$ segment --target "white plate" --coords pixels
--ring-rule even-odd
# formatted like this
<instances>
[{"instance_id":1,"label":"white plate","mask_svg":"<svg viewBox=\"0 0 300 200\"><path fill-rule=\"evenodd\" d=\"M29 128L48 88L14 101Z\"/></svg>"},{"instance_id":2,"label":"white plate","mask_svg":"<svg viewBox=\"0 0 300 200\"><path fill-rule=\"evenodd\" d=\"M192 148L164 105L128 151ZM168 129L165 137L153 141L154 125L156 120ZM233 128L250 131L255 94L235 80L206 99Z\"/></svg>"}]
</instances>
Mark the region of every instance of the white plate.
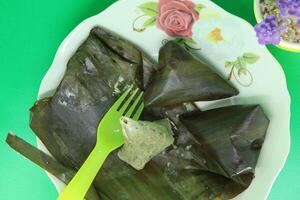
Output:
<instances>
[{"instance_id":1,"label":"white plate","mask_svg":"<svg viewBox=\"0 0 300 200\"><path fill-rule=\"evenodd\" d=\"M261 200L266 199L277 176L285 163L290 147L290 133L289 129L290 111L290 99L287 88L284 74L280 65L272 56L265 47L258 44L252 26L245 21L228 13L213 3L207 0L200 0L205 7L200 12L200 19L193 25L193 39L198 43L193 47L201 47L202 51L195 51L195 53L214 66L216 71L226 79L230 72L230 68L225 68L225 62L234 60L239 56L246 52L251 52L259 56L258 61L253 64L248 64L246 74L238 77L236 69L234 69L236 76L232 76L231 82L239 89L240 93L237 97L213 102L203 102L198 104L202 109L206 109L219 106L236 104L241 103L254 103L261 104L265 112L271 121L265 141L256 168L256 176L249 188L234 199L239 200ZM52 91L56 89L64 74L67 62L79 46L87 37L91 28L97 25L100 25L121 35L141 47L143 50L156 59L162 40L170 38L161 30L154 26L148 28L142 32L133 31L132 24L135 19L142 14L138 6L150 0L122 0L117 2L101 13L84 21L73 30L63 42L60 46L58 50L52 65L42 81L39 92L39 99ZM63 189L64 185L55 178L49 175L59 192ZM218 40L212 41L208 39L208 36L213 30ZM45 147L38 139L38 144L39 148L46 151ZM137 21L137 26L141 25L143 17ZM250 82L252 76L253 80L252 84L246 87ZM200 2L196 0L194 2L199 4Z\"/></svg>"}]
</instances>

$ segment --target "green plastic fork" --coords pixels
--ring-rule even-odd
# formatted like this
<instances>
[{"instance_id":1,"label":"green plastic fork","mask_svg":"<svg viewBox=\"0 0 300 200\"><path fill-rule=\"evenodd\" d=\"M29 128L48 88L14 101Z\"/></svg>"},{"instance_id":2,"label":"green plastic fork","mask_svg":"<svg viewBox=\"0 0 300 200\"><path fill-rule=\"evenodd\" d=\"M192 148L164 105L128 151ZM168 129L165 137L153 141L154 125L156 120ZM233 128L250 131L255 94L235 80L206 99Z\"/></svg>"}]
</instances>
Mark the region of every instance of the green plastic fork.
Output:
<instances>
[{"instance_id":1,"label":"green plastic fork","mask_svg":"<svg viewBox=\"0 0 300 200\"><path fill-rule=\"evenodd\" d=\"M93 181L95 177L108 155L114 150L119 147L124 143L123 136L121 130L120 119L123 115L131 118L137 120L141 114L144 106L142 99L143 92L138 89L137 88L134 92L131 86L114 104L105 115L101 121L98 126L97 133L97 140L96 144L94 148L90 154L87 159L73 178L63 191L58 198L58 200L84 200L85 195Z\"/></svg>"}]
</instances>

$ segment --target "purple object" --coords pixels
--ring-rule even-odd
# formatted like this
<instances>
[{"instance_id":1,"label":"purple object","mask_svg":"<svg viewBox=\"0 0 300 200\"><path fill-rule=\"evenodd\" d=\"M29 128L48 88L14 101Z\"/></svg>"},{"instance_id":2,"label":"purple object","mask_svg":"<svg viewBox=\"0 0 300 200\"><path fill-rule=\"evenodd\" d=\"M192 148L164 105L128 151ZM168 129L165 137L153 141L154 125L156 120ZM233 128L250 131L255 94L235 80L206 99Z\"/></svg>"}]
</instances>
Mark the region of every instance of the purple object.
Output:
<instances>
[{"instance_id":1,"label":"purple object","mask_svg":"<svg viewBox=\"0 0 300 200\"><path fill-rule=\"evenodd\" d=\"M254 27L255 32L256 30L256 35L258 39L259 44L266 45L264 44L269 44L278 45L280 42L281 34L283 30L283 27L280 25L278 23L275 16L270 15L265 18L264 21L261 22Z\"/></svg>"},{"instance_id":2,"label":"purple object","mask_svg":"<svg viewBox=\"0 0 300 200\"><path fill-rule=\"evenodd\" d=\"M276 0L276 2L280 10L282 16L287 16L285 17L292 16L298 18L300 21L300 0Z\"/></svg>"}]
</instances>

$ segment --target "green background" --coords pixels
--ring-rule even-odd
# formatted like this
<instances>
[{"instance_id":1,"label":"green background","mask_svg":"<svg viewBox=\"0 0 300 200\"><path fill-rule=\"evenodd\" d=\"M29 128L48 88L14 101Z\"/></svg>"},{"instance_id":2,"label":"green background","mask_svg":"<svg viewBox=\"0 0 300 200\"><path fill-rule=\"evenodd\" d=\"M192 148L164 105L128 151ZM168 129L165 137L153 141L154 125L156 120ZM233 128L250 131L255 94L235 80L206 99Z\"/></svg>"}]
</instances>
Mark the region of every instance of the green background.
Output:
<instances>
[{"instance_id":1,"label":"green background","mask_svg":"<svg viewBox=\"0 0 300 200\"><path fill-rule=\"evenodd\" d=\"M35 101L40 83L52 61L59 45L69 32L83 20L102 11L116 0L53 0L49 1L31 0L0 0L0 124L0 199L7 200L18 200L22 199L31 200L51 200L56 199L57 193L53 185L49 180L44 171L18 155L7 146L4 141L7 133L11 131L35 145L35 136L28 127L29 115L28 110ZM299 199L300 183L300 175L299 170L300 158L299 153L300 109L297 105L300 100L300 85L298 81L300 76L300 54L287 52L273 47L268 47L271 52L281 64L287 77L287 81L292 100L291 137L292 144L291 151L286 165L274 185L268 200ZM213 0L228 11L245 19L251 23L255 23L253 12L253 0ZM267 70L264 76L268 76Z\"/></svg>"}]
</instances>

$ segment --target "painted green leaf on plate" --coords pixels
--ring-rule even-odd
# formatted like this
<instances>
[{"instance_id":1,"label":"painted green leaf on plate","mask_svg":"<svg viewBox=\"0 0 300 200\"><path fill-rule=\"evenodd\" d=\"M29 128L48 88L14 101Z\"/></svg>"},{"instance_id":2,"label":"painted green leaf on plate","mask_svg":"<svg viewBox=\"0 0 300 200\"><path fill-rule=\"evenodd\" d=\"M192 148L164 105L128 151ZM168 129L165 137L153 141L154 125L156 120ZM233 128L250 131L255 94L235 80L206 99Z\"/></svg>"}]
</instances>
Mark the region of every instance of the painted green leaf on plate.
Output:
<instances>
[{"instance_id":1,"label":"painted green leaf on plate","mask_svg":"<svg viewBox=\"0 0 300 200\"><path fill-rule=\"evenodd\" d=\"M250 64L256 63L258 61L259 57L259 56L253 53L246 52L248 53L244 53L243 56L244 61Z\"/></svg>"},{"instance_id":2,"label":"painted green leaf on plate","mask_svg":"<svg viewBox=\"0 0 300 200\"><path fill-rule=\"evenodd\" d=\"M148 2L146 3L145 3L141 5L138 8L145 14L153 17L157 17L156 16L158 13L158 7L157 9L158 4L155 2Z\"/></svg>"},{"instance_id":3,"label":"painted green leaf on plate","mask_svg":"<svg viewBox=\"0 0 300 200\"><path fill-rule=\"evenodd\" d=\"M149 18L145 21L143 25L145 28L150 27L154 25L155 25L156 21L156 18L154 17L150 17L152 18Z\"/></svg>"},{"instance_id":4,"label":"painted green leaf on plate","mask_svg":"<svg viewBox=\"0 0 300 200\"><path fill-rule=\"evenodd\" d=\"M206 8L205 7L205 5L201 4L197 4L195 8L195 10L199 12L200 13L202 9Z\"/></svg>"}]
</instances>

